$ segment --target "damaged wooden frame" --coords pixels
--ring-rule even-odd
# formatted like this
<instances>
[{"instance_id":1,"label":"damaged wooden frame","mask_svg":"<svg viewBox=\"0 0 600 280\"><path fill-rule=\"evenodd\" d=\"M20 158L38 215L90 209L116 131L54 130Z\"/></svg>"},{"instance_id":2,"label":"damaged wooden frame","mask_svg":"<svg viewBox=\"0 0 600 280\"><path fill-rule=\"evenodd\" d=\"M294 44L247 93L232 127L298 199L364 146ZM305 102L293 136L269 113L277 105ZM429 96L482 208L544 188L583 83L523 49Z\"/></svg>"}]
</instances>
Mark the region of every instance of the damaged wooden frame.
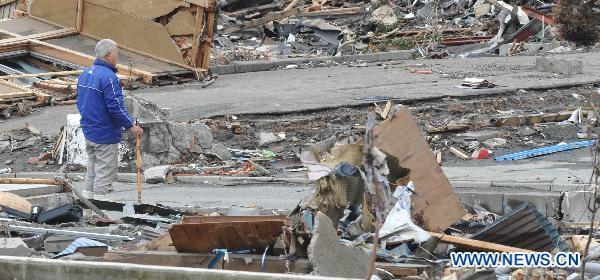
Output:
<instances>
[{"instance_id":1,"label":"damaged wooden frame","mask_svg":"<svg viewBox=\"0 0 600 280\"><path fill-rule=\"evenodd\" d=\"M55 26L58 30L23 36L0 28L0 54L7 51L22 50L38 53L84 67L89 66L95 57L72 49L61 47L50 42L49 40L77 35L96 40L103 38L113 39L118 44L120 49L157 61L173 65L200 76L208 71L214 26L216 7L216 0L167 0L163 1L131 0L120 1L108 0L36 0L29 3L29 15L23 11L27 10L25 1L21 0L16 16L24 17ZM139 77L144 83L151 83L162 73L129 65L117 65L120 75Z\"/></svg>"}]
</instances>

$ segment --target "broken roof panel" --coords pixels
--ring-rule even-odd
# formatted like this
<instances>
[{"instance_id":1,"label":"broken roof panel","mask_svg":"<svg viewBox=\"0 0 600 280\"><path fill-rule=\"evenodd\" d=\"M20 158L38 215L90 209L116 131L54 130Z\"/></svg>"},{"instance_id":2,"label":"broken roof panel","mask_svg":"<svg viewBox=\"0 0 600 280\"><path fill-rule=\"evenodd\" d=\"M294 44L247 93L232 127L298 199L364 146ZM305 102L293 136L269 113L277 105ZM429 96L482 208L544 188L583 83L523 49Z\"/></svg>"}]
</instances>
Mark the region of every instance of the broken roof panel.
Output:
<instances>
[{"instance_id":1,"label":"broken roof panel","mask_svg":"<svg viewBox=\"0 0 600 280\"><path fill-rule=\"evenodd\" d=\"M124 50L120 50L119 55L119 63L126 65L130 65L129 62L135 68L154 73L161 73L170 72L185 71L187 70L176 65L175 65L153 59L140 55ZM79 35L64 37L46 41L46 42L72 50L86 54L91 56L95 56L95 46L98 41L90 38Z\"/></svg>"},{"instance_id":2,"label":"broken roof panel","mask_svg":"<svg viewBox=\"0 0 600 280\"><path fill-rule=\"evenodd\" d=\"M534 207L527 204L523 204L498 220L475 234L470 238L472 239L496 243L509 246L537 251L551 251L557 247L561 250L568 250L566 243L561 238L555 226L543 215Z\"/></svg>"},{"instance_id":3,"label":"broken roof panel","mask_svg":"<svg viewBox=\"0 0 600 280\"><path fill-rule=\"evenodd\" d=\"M24 36L46 32L58 30L61 28L39 21L32 18L18 18L20 19L15 19L3 21L0 21L0 30L2 30L18 34Z\"/></svg>"}]
</instances>

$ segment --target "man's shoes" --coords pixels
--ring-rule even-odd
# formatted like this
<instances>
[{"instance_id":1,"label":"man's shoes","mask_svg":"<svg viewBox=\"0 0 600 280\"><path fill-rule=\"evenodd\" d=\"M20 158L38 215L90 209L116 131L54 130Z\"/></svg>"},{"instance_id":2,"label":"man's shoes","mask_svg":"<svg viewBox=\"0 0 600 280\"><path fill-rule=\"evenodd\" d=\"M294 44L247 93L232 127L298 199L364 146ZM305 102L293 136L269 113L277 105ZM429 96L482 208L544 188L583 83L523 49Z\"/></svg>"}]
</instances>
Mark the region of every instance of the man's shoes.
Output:
<instances>
[{"instance_id":1,"label":"man's shoes","mask_svg":"<svg viewBox=\"0 0 600 280\"><path fill-rule=\"evenodd\" d=\"M87 199L94 199L94 192L89 191L85 190L82 191L82 196Z\"/></svg>"},{"instance_id":2,"label":"man's shoes","mask_svg":"<svg viewBox=\"0 0 600 280\"><path fill-rule=\"evenodd\" d=\"M94 195L94 199L97 200L101 200L106 201L110 200L108 198L108 196L114 191L110 190L109 191L101 193L95 193Z\"/></svg>"}]
</instances>

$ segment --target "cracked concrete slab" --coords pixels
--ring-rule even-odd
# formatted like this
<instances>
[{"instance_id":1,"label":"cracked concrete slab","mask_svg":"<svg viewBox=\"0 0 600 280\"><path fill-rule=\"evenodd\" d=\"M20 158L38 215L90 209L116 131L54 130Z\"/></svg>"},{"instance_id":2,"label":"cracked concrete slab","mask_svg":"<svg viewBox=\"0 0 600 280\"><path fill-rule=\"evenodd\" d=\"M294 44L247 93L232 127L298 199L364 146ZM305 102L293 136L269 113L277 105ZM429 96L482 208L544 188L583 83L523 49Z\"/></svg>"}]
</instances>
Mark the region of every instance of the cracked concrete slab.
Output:
<instances>
[{"instance_id":1,"label":"cracked concrete slab","mask_svg":"<svg viewBox=\"0 0 600 280\"><path fill-rule=\"evenodd\" d=\"M313 235L308 250L309 259L313 267L313 274L321 276L332 276L352 278L364 278L368 269L369 259L369 255L365 250L358 248L354 248L341 244L337 235L336 230L331 219L321 212L318 212L315 217Z\"/></svg>"}]
</instances>

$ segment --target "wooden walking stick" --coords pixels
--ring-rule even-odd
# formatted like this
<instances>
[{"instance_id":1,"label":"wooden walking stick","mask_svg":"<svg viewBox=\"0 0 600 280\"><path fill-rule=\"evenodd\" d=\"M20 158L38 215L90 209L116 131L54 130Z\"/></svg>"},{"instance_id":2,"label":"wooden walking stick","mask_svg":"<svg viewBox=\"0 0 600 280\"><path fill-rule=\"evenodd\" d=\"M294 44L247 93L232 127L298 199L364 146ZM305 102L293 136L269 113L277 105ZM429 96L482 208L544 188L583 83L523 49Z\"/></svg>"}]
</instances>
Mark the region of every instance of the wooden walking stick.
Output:
<instances>
[{"instance_id":1,"label":"wooden walking stick","mask_svg":"<svg viewBox=\"0 0 600 280\"><path fill-rule=\"evenodd\" d=\"M137 136L136 137L136 162L137 182L137 183L138 204L141 204L142 200L142 184L141 163L141 137ZM136 126L140 126L137 118L136 121Z\"/></svg>"}]
</instances>

